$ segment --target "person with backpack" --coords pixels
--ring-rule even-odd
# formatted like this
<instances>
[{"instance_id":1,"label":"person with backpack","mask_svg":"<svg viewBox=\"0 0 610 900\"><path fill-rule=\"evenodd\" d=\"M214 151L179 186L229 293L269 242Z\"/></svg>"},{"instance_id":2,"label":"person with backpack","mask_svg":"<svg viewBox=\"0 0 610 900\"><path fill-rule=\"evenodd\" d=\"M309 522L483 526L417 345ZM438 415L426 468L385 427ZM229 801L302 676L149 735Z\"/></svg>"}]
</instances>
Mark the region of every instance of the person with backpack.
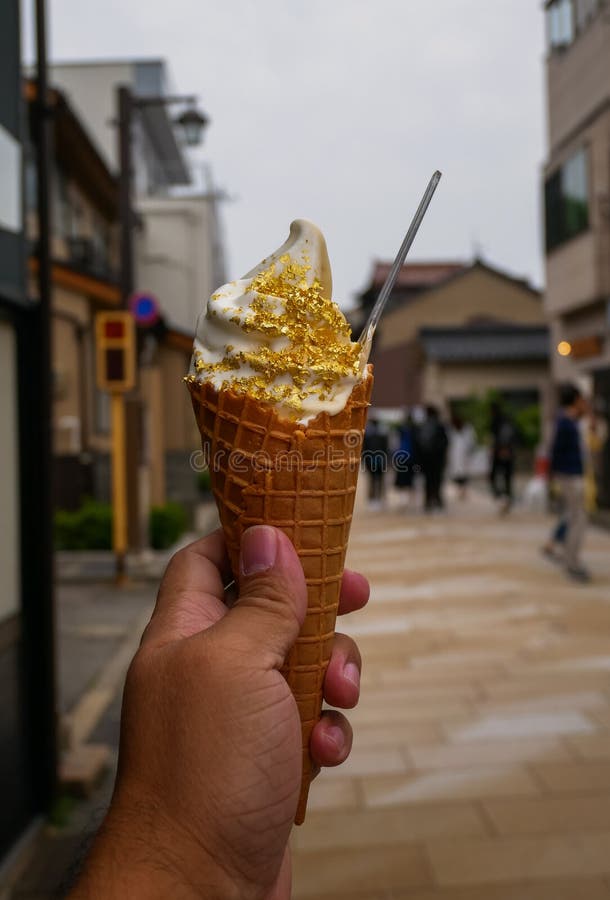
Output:
<instances>
[{"instance_id":1,"label":"person with backpack","mask_svg":"<svg viewBox=\"0 0 610 900\"><path fill-rule=\"evenodd\" d=\"M556 423L551 449L551 477L559 488L564 506L561 520L548 543L543 549L546 555L553 559L555 545L562 543L565 549L563 559L568 577L583 584L591 580L589 573L582 563L580 557L587 521L585 502L585 470L583 444L579 421L587 412L587 401L575 386L569 384L562 387L560 393L560 410Z\"/></svg>"},{"instance_id":2,"label":"person with backpack","mask_svg":"<svg viewBox=\"0 0 610 900\"><path fill-rule=\"evenodd\" d=\"M393 455L393 462L395 473L395 486L406 498L406 504L408 508L413 489L416 460L415 455L415 424L409 411L407 413L398 433L398 446Z\"/></svg>"},{"instance_id":3,"label":"person with backpack","mask_svg":"<svg viewBox=\"0 0 610 900\"><path fill-rule=\"evenodd\" d=\"M387 470L388 452L388 437L377 418L371 417L367 424L364 437L362 462L369 478L369 511L377 511L383 508L385 497L385 474Z\"/></svg>"},{"instance_id":4,"label":"person with backpack","mask_svg":"<svg viewBox=\"0 0 610 900\"><path fill-rule=\"evenodd\" d=\"M426 512L443 509L444 505L442 494L442 486L447 457L448 439L446 430L441 420L438 408L429 404L426 408L426 417L416 433L416 455L424 476L425 498L424 508Z\"/></svg>"},{"instance_id":5,"label":"person with backpack","mask_svg":"<svg viewBox=\"0 0 610 900\"><path fill-rule=\"evenodd\" d=\"M502 501L501 512L506 513L510 510L513 502L513 491L512 486L514 470L517 439L517 433L514 424L502 409L498 402L494 401L491 406L491 421L490 428L492 441L490 477L491 488L493 496Z\"/></svg>"}]
</instances>

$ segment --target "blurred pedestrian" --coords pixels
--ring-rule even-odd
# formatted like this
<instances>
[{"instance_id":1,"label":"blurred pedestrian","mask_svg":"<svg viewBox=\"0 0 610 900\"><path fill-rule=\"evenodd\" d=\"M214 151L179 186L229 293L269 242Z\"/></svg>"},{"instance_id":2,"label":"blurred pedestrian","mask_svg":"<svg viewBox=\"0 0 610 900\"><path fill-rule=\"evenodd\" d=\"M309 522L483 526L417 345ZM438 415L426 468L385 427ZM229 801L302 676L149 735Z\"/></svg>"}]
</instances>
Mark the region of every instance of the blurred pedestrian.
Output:
<instances>
[{"instance_id":1,"label":"blurred pedestrian","mask_svg":"<svg viewBox=\"0 0 610 900\"><path fill-rule=\"evenodd\" d=\"M444 505L442 494L442 486L447 457L448 439L446 429L441 421L438 408L428 404L424 421L418 428L416 436L416 451L418 462L423 471L425 491L425 511L429 512L443 509Z\"/></svg>"},{"instance_id":2,"label":"blurred pedestrian","mask_svg":"<svg viewBox=\"0 0 610 900\"><path fill-rule=\"evenodd\" d=\"M399 430L399 443L393 458L395 473L395 487L406 496L406 507L410 502L414 482L415 450L415 424L410 413L406 413L403 424Z\"/></svg>"},{"instance_id":3,"label":"blurred pedestrian","mask_svg":"<svg viewBox=\"0 0 610 900\"><path fill-rule=\"evenodd\" d=\"M458 488L458 498L463 501L467 495L467 488L470 476L470 461L476 445L476 437L474 429L470 423L465 422L461 416L455 413L452 417L451 427L449 432L448 465L449 476Z\"/></svg>"},{"instance_id":4,"label":"blurred pedestrian","mask_svg":"<svg viewBox=\"0 0 610 900\"><path fill-rule=\"evenodd\" d=\"M385 474L387 469L388 449L388 437L375 417L369 419L366 428L363 445L363 462L369 478L369 510L376 511L383 507L385 496Z\"/></svg>"},{"instance_id":5,"label":"blurred pedestrian","mask_svg":"<svg viewBox=\"0 0 610 900\"><path fill-rule=\"evenodd\" d=\"M563 504L563 514L543 550L547 555L557 557L555 546L565 544L563 560L569 577L582 583L590 581L590 575L582 564L580 556L586 528L587 518L585 505L584 457L581 433L578 423L587 410L587 403L580 390L572 384L562 386L560 393L560 409L555 428L552 444L550 469L552 478L559 488Z\"/></svg>"},{"instance_id":6,"label":"blurred pedestrian","mask_svg":"<svg viewBox=\"0 0 610 900\"><path fill-rule=\"evenodd\" d=\"M502 408L500 402L494 401L491 405L491 417L490 428L492 443L490 477L491 490L494 497L502 501L501 512L505 513L510 510L513 500L513 490L512 486L514 470L517 434L514 424Z\"/></svg>"},{"instance_id":7,"label":"blurred pedestrian","mask_svg":"<svg viewBox=\"0 0 610 900\"><path fill-rule=\"evenodd\" d=\"M588 513L596 512L598 501L598 481L603 470L603 451L608 438L608 428L606 422L596 409L591 408L588 415L582 420L582 429L584 450L585 488L585 508Z\"/></svg>"}]
</instances>

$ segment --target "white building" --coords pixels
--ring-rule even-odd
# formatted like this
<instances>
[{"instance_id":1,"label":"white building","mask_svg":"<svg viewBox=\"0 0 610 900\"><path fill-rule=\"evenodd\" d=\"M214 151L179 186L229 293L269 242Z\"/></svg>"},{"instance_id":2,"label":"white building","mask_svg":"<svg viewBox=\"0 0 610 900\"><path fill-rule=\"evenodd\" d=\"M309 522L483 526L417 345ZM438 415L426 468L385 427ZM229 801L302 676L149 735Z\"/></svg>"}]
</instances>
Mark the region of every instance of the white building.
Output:
<instances>
[{"instance_id":1,"label":"white building","mask_svg":"<svg viewBox=\"0 0 610 900\"><path fill-rule=\"evenodd\" d=\"M135 245L136 290L155 294L170 325L187 333L192 333L201 301L225 280L221 234L218 218L218 195L212 188L190 194L183 191L193 180L190 162L171 121L177 107L159 105L139 109L134 116L132 141L134 192L134 206L140 217L141 226ZM166 64L161 60L113 60L54 64L51 68L51 79L66 94L110 168L116 172L118 166L117 89L123 85L129 87L135 97L161 97L175 94ZM173 188L181 188L181 197L170 193Z\"/></svg>"},{"instance_id":2,"label":"white building","mask_svg":"<svg viewBox=\"0 0 610 900\"><path fill-rule=\"evenodd\" d=\"M186 333L192 333L202 302L225 280L224 264L217 210L218 195L213 191L185 196L139 198L138 208L145 225L138 239L136 280L143 290L150 291L160 298L173 327Z\"/></svg>"}]
</instances>

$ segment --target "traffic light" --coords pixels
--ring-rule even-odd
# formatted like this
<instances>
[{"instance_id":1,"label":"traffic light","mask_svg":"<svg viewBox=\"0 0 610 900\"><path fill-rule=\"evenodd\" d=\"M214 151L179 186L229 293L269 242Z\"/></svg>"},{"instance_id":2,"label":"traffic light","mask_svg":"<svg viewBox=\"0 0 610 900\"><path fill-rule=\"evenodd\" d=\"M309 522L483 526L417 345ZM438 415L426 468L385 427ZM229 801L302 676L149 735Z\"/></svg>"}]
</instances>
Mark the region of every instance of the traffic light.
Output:
<instances>
[{"instance_id":1,"label":"traffic light","mask_svg":"<svg viewBox=\"0 0 610 900\"><path fill-rule=\"evenodd\" d=\"M124 393L133 389L135 385L135 332L134 319L131 313L126 311L98 313L96 317L96 335L97 385L100 390L116 393Z\"/></svg>"}]
</instances>

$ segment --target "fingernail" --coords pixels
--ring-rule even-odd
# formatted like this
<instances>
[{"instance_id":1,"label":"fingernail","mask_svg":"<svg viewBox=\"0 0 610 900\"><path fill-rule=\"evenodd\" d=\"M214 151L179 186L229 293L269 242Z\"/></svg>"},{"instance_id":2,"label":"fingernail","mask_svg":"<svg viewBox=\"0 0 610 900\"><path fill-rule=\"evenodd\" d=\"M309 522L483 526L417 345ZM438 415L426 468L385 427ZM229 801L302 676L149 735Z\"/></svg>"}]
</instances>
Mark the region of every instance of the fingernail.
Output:
<instances>
[{"instance_id":1,"label":"fingernail","mask_svg":"<svg viewBox=\"0 0 610 900\"><path fill-rule=\"evenodd\" d=\"M359 689L360 685L360 674L359 670L357 666L354 662L347 662L343 670L343 674L345 679L351 683L357 688Z\"/></svg>"},{"instance_id":2,"label":"fingernail","mask_svg":"<svg viewBox=\"0 0 610 900\"><path fill-rule=\"evenodd\" d=\"M344 735L342 729L338 726L335 725L327 727L326 731L326 740L333 745L336 750L341 751L344 746Z\"/></svg>"},{"instance_id":3,"label":"fingernail","mask_svg":"<svg viewBox=\"0 0 610 900\"><path fill-rule=\"evenodd\" d=\"M272 527L262 525L252 527L245 532L242 538L240 572L246 576L266 571L272 567L275 563L277 552L277 536L275 531Z\"/></svg>"}]
</instances>

